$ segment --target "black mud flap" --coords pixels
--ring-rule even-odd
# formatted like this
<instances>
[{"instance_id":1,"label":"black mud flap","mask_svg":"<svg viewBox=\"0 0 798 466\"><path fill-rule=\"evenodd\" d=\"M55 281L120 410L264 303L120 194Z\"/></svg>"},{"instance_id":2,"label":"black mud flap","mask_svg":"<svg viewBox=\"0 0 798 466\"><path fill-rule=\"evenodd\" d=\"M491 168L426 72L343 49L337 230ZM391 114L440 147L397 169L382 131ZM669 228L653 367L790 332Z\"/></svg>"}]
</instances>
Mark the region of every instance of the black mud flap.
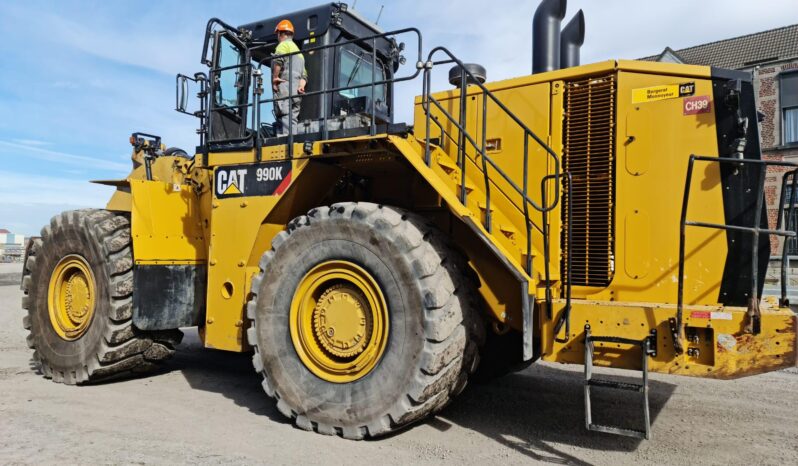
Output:
<instances>
[{"instance_id":1,"label":"black mud flap","mask_svg":"<svg viewBox=\"0 0 798 466\"><path fill-rule=\"evenodd\" d=\"M142 330L165 330L199 325L205 317L206 279L206 265L141 265L134 268L133 322L136 327Z\"/></svg>"}]
</instances>

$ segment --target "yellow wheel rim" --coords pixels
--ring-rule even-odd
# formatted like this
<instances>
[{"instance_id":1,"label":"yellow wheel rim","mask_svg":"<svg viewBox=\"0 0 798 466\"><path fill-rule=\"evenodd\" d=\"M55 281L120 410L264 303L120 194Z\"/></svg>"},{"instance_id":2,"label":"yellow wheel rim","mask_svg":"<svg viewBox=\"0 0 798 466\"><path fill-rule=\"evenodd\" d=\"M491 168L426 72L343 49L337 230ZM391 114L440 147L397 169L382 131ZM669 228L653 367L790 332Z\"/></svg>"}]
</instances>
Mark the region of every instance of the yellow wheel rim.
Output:
<instances>
[{"instance_id":1,"label":"yellow wheel rim","mask_svg":"<svg viewBox=\"0 0 798 466\"><path fill-rule=\"evenodd\" d=\"M290 316L290 329L293 345L303 364L314 374L324 380L336 383L346 383L360 379L372 371L379 361L387 345L388 335L388 321L387 306L380 287L369 273L354 263L343 261L328 261L314 267L301 280L291 303Z\"/></svg>"},{"instance_id":2,"label":"yellow wheel rim","mask_svg":"<svg viewBox=\"0 0 798 466\"><path fill-rule=\"evenodd\" d=\"M70 255L61 259L54 269L48 287L48 309L51 325L57 334L63 339L69 341L75 340L81 337L89 327L95 311L95 281L90 266L84 258L78 255Z\"/></svg>"}]
</instances>

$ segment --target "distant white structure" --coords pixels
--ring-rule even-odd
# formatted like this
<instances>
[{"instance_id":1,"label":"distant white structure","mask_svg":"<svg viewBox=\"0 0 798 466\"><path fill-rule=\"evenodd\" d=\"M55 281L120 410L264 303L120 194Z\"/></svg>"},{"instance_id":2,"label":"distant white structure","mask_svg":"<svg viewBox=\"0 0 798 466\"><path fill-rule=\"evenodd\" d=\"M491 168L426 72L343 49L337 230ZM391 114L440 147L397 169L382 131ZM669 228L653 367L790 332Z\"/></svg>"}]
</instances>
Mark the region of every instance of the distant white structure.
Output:
<instances>
[{"instance_id":1,"label":"distant white structure","mask_svg":"<svg viewBox=\"0 0 798 466\"><path fill-rule=\"evenodd\" d=\"M8 262L21 261L24 255L25 241L25 235L15 234L6 229L0 229L0 262Z\"/></svg>"}]
</instances>

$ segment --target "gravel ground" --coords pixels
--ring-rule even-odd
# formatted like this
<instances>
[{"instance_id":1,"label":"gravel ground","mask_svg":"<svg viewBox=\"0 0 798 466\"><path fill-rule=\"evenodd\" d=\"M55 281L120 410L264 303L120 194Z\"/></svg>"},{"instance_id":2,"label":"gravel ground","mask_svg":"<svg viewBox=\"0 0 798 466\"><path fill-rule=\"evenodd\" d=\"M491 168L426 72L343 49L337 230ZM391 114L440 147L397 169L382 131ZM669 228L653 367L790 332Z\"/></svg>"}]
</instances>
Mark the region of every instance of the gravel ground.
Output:
<instances>
[{"instance_id":1,"label":"gravel ground","mask_svg":"<svg viewBox=\"0 0 798 466\"><path fill-rule=\"evenodd\" d=\"M402 464L454 463L459 464L513 463L607 464L794 464L798 455L798 371L790 370L733 381L715 381L653 374L651 382L651 404L654 438L645 442L584 431L581 367L540 364L487 384L471 386L437 417L387 438L356 442L300 431L286 422L263 392L247 356L202 349L194 330L188 331L183 345L163 373L136 379L84 387L72 387L51 383L31 369L22 322L17 274L18 265L0 264L0 463L137 463ZM607 422L640 420L639 405L634 394L596 391L595 419Z\"/></svg>"}]
</instances>

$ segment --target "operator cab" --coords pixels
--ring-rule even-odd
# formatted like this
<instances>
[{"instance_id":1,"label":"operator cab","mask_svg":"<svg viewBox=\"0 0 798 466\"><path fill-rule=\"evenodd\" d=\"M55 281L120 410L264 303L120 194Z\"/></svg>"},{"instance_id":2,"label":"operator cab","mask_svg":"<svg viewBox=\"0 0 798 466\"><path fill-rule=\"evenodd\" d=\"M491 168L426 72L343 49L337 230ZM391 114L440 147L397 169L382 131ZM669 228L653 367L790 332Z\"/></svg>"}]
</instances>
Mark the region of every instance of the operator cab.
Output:
<instances>
[{"instance_id":1,"label":"operator cab","mask_svg":"<svg viewBox=\"0 0 798 466\"><path fill-rule=\"evenodd\" d=\"M385 36L373 37L384 33L375 25L340 3L331 3L243 25L237 31L227 28L212 32L210 23L205 45L213 51L204 61L211 67L209 77L208 142L212 150L237 150L252 143L257 129L261 145L267 146L287 143L289 136L277 137L274 128L270 62L278 43L275 27L281 20L288 19L293 23L295 31L293 39L304 56L308 79L305 95L301 96L299 123L291 131L292 142L298 142L331 139L369 134L373 118L378 133L398 133L406 131L406 125L393 125L393 77L403 59L400 54L404 46ZM259 109L254 108L256 96L260 102ZM260 84L263 94L255 94Z\"/></svg>"}]
</instances>

